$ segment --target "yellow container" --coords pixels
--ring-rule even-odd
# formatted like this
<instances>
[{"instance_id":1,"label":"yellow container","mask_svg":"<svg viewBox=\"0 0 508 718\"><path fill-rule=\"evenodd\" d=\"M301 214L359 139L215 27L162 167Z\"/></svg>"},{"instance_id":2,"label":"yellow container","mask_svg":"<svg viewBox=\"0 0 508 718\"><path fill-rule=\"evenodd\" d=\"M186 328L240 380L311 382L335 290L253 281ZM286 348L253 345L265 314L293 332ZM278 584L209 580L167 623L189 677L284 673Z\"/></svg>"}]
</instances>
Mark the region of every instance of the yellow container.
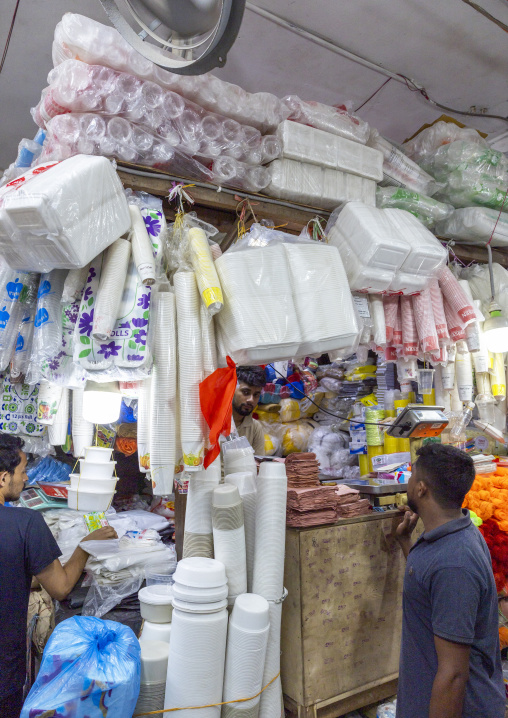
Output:
<instances>
[{"instance_id":1,"label":"yellow container","mask_svg":"<svg viewBox=\"0 0 508 718\"><path fill-rule=\"evenodd\" d=\"M428 406L432 406L435 405L436 400L435 399L435 391L436 390L432 389L431 393L427 395L422 395L423 397L423 404Z\"/></svg>"},{"instance_id":2,"label":"yellow container","mask_svg":"<svg viewBox=\"0 0 508 718\"><path fill-rule=\"evenodd\" d=\"M408 438L398 438L397 441L398 448L398 452L410 452L410 439Z\"/></svg>"},{"instance_id":3,"label":"yellow container","mask_svg":"<svg viewBox=\"0 0 508 718\"><path fill-rule=\"evenodd\" d=\"M396 410L394 409L392 410L385 410L386 417L396 417Z\"/></svg>"},{"instance_id":4,"label":"yellow container","mask_svg":"<svg viewBox=\"0 0 508 718\"><path fill-rule=\"evenodd\" d=\"M390 435L385 432L384 437L384 448L385 454L389 454L398 452L398 445L399 439L396 437Z\"/></svg>"},{"instance_id":5,"label":"yellow container","mask_svg":"<svg viewBox=\"0 0 508 718\"><path fill-rule=\"evenodd\" d=\"M408 406L409 403L409 399L398 399L394 400L394 407L396 412L396 416L400 414L404 407Z\"/></svg>"},{"instance_id":6,"label":"yellow container","mask_svg":"<svg viewBox=\"0 0 508 718\"><path fill-rule=\"evenodd\" d=\"M360 475L363 476L369 473L369 458L367 454L360 454L359 459Z\"/></svg>"},{"instance_id":7,"label":"yellow container","mask_svg":"<svg viewBox=\"0 0 508 718\"><path fill-rule=\"evenodd\" d=\"M384 445L383 444L376 446L367 446L368 468L369 472L373 471L372 461L372 457L384 454Z\"/></svg>"}]
</instances>

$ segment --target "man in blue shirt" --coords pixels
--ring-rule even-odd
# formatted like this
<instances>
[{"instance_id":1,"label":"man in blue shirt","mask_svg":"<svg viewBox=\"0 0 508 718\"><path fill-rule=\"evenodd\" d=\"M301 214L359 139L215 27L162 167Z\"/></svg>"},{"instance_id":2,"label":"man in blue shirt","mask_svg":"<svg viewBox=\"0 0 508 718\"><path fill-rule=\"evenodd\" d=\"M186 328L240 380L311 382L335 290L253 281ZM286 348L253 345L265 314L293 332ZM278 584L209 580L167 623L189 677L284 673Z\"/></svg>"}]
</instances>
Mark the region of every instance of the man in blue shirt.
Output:
<instances>
[{"instance_id":1,"label":"man in blue shirt","mask_svg":"<svg viewBox=\"0 0 508 718\"><path fill-rule=\"evenodd\" d=\"M483 537L471 521L468 511L460 508L474 480L475 472L472 459L465 453L450 445L430 444L419 449L407 489L408 507L395 533L407 559L403 597L403 623L396 718L505 718L505 697L499 644L497 595L489 552ZM426 532L412 545L411 534L420 516Z\"/></svg>"},{"instance_id":2,"label":"man in blue shirt","mask_svg":"<svg viewBox=\"0 0 508 718\"><path fill-rule=\"evenodd\" d=\"M67 563L63 567L58 559L61 553L56 542L40 512L25 508L5 507L4 502L18 500L28 478L25 471L27 462L26 454L22 450L24 441L19 437L0 433L0 718L19 718L23 699L23 687L25 679L25 670L27 615L31 581L33 575L54 599L63 600L73 588L81 575L89 554L78 546ZM105 527L89 534L84 541L116 538L116 533L112 527Z\"/></svg>"}]
</instances>

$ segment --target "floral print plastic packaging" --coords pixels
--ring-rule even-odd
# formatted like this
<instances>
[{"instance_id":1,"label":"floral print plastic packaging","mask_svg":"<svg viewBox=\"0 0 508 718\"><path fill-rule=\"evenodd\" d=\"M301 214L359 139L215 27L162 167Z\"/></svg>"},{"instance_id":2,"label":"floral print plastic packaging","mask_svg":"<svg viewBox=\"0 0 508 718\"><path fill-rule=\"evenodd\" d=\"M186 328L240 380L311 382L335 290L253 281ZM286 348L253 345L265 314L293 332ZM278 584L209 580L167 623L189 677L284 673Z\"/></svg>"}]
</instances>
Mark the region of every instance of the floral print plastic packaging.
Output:
<instances>
[{"instance_id":1,"label":"floral print plastic packaging","mask_svg":"<svg viewBox=\"0 0 508 718\"><path fill-rule=\"evenodd\" d=\"M124 718L133 714L140 688L141 658L139 642L130 628L113 621L106 621L91 617L77 616L64 621L57 626L45 648L39 673L22 709L21 718L105 718Z\"/></svg>"}]
</instances>

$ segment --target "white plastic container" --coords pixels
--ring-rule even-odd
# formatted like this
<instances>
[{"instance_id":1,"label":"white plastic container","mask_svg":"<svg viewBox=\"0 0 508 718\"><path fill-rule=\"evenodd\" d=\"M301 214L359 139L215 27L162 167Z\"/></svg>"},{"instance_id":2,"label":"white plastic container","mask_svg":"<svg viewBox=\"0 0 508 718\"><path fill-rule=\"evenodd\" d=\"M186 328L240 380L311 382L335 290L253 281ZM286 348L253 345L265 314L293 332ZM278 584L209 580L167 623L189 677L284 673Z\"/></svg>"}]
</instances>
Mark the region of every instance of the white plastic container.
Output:
<instances>
[{"instance_id":1,"label":"white plastic container","mask_svg":"<svg viewBox=\"0 0 508 718\"><path fill-rule=\"evenodd\" d=\"M70 487L68 489L68 508L85 512L106 511L109 507L112 501L115 491L96 492L84 491L80 488L78 493L77 489Z\"/></svg>"},{"instance_id":2,"label":"white plastic container","mask_svg":"<svg viewBox=\"0 0 508 718\"><path fill-rule=\"evenodd\" d=\"M85 458L87 462L94 463L107 463L111 461L112 449L94 446L85 448Z\"/></svg>"},{"instance_id":3,"label":"white plastic container","mask_svg":"<svg viewBox=\"0 0 508 718\"><path fill-rule=\"evenodd\" d=\"M77 474L70 474L70 487L73 489L79 489L80 491L84 491L92 493L101 492L105 492L112 493L115 489L117 478L105 479L93 479L85 478Z\"/></svg>"},{"instance_id":4,"label":"white plastic container","mask_svg":"<svg viewBox=\"0 0 508 718\"><path fill-rule=\"evenodd\" d=\"M141 644L141 684L160 684L165 680L167 673L167 669L169 650L169 645L167 641L153 640L144 640Z\"/></svg>"},{"instance_id":5,"label":"white plastic container","mask_svg":"<svg viewBox=\"0 0 508 718\"><path fill-rule=\"evenodd\" d=\"M150 622L161 624L170 623L172 618L173 606L172 608L173 593L172 586L160 584L158 585L148 586L143 588L139 591L138 596L140 603L140 610L142 618Z\"/></svg>"},{"instance_id":6,"label":"white plastic container","mask_svg":"<svg viewBox=\"0 0 508 718\"><path fill-rule=\"evenodd\" d=\"M113 474L116 463L115 461L111 461L99 463L91 462L86 459L80 459L80 474L82 478L93 479L112 479Z\"/></svg>"},{"instance_id":7,"label":"white plastic container","mask_svg":"<svg viewBox=\"0 0 508 718\"><path fill-rule=\"evenodd\" d=\"M156 623L145 620L143 624L142 633L139 641L151 640L164 641L169 644L170 640L171 628L171 623Z\"/></svg>"}]
</instances>

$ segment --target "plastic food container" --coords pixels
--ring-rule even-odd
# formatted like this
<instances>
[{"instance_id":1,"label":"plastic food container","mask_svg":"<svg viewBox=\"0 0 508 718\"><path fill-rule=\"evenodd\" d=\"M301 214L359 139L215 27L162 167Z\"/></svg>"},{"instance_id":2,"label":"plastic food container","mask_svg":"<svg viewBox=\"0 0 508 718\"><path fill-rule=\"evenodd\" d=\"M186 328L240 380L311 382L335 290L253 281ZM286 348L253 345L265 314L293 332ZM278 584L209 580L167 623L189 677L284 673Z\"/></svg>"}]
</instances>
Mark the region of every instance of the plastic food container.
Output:
<instances>
[{"instance_id":1,"label":"plastic food container","mask_svg":"<svg viewBox=\"0 0 508 718\"><path fill-rule=\"evenodd\" d=\"M101 462L92 462L87 459L80 459L80 473L82 478L97 479L110 479L113 475L114 470L116 463L115 461Z\"/></svg>"},{"instance_id":2,"label":"plastic food container","mask_svg":"<svg viewBox=\"0 0 508 718\"><path fill-rule=\"evenodd\" d=\"M115 491L92 492L79 489L79 497L77 488L68 487L68 508L85 512L106 511L109 507L112 501Z\"/></svg>"},{"instance_id":3,"label":"plastic food container","mask_svg":"<svg viewBox=\"0 0 508 718\"><path fill-rule=\"evenodd\" d=\"M157 684L161 683L166 679L168 662L169 648L168 642L155 639L156 640L146 640L141 643L141 684Z\"/></svg>"},{"instance_id":4,"label":"plastic food container","mask_svg":"<svg viewBox=\"0 0 508 718\"><path fill-rule=\"evenodd\" d=\"M161 584L144 587L140 590L138 594L141 616L147 621L160 624L171 623L173 606L172 605L173 593L172 587L166 584Z\"/></svg>"},{"instance_id":5,"label":"plastic food container","mask_svg":"<svg viewBox=\"0 0 508 718\"><path fill-rule=\"evenodd\" d=\"M148 567L145 571L146 586L149 586L161 584L165 584L172 585L174 582L174 573L176 569L176 562L170 565L165 571L159 570L158 571L150 570Z\"/></svg>"},{"instance_id":6,"label":"plastic food container","mask_svg":"<svg viewBox=\"0 0 508 718\"><path fill-rule=\"evenodd\" d=\"M87 462L94 463L106 463L111 461L112 449L108 448L100 447L86 447L85 450L85 458Z\"/></svg>"},{"instance_id":7,"label":"plastic food container","mask_svg":"<svg viewBox=\"0 0 508 718\"><path fill-rule=\"evenodd\" d=\"M168 643L170 642L171 627L171 623L155 623L144 620L140 642L147 640L151 640L164 641Z\"/></svg>"},{"instance_id":8,"label":"plastic food container","mask_svg":"<svg viewBox=\"0 0 508 718\"><path fill-rule=\"evenodd\" d=\"M79 488L80 492L84 491L92 493L101 492L107 492L112 493L115 489L117 478L105 479L99 479L85 478L77 474L70 474L70 486L73 490Z\"/></svg>"}]
</instances>

